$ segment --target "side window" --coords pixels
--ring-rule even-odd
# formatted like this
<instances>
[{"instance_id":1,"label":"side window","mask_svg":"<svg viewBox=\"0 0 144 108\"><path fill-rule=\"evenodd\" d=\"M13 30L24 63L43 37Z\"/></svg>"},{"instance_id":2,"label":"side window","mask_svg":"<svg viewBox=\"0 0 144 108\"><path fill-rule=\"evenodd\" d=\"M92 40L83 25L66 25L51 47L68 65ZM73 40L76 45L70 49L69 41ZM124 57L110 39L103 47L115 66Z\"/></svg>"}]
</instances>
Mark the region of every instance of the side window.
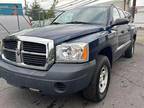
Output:
<instances>
[{"instance_id":1,"label":"side window","mask_svg":"<svg viewBox=\"0 0 144 108\"><path fill-rule=\"evenodd\" d=\"M113 8L113 21L114 21L119 18L120 18L120 16L118 10L115 8Z\"/></svg>"},{"instance_id":2,"label":"side window","mask_svg":"<svg viewBox=\"0 0 144 108\"><path fill-rule=\"evenodd\" d=\"M119 10L120 16L121 18L125 18L125 16L122 10L120 8Z\"/></svg>"}]
</instances>

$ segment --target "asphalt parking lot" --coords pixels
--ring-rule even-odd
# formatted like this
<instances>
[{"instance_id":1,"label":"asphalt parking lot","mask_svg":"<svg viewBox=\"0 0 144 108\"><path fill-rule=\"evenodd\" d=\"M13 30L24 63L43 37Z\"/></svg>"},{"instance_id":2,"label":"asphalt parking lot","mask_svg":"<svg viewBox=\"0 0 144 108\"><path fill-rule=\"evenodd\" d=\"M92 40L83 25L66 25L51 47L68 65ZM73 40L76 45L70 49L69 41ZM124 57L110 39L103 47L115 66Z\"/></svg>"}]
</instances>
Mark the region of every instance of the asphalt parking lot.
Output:
<instances>
[{"instance_id":1,"label":"asphalt parking lot","mask_svg":"<svg viewBox=\"0 0 144 108\"><path fill-rule=\"evenodd\" d=\"M73 95L60 97L44 96L38 93L32 91L19 89L7 84L5 80L1 78L0 79L0 108L143 108L144 104L144 45L140 44L136 44L136 48L134 57L131 59L121 58L116 62L114 63L112 71L110 88L109 89L107 96L104 101L103 101L99 103L98 104L87 101L82 98L81 98L80 94L75 94Z\"/></svg>"}]
</instances>

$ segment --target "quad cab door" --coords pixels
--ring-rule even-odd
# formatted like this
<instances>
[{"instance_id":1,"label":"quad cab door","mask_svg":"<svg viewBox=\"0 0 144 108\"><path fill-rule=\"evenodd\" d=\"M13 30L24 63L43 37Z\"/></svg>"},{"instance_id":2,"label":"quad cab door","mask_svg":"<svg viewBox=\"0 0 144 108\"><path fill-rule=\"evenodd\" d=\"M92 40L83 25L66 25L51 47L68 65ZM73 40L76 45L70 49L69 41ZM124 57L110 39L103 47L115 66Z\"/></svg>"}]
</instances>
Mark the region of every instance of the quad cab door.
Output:
<instances>
[{"instance_id":1,"label":"quad cab door","mask_svg":"<svg viewBox=\"0 0 144 108\"><path fill-rule=\"evenodd\" d=\"M117 47L115 53L115 59L118 59L124 52L127 48L128 44L130 44L130 28L128 24L125 24L121 25L117 25L112 28L112 30L116 31L117 39ZM115 7L112 8L113 13L112 11L113 15L113 22L117 21L115 20L121 18L125 18L125 16L122 10L118 9Z\"/></svg>"},{"instance_id":2,"label":"quad cab door","mask_svg":"<svg viewBox=\"0 0 144 108\"><path fill-rule=\"evenodd\" d=\"M121 40L121 41L120 45L124 45L123 46L129 43L131 38L130 30L130 26L128 24L124 24L120 26L120 33L119 40ZM123 10L119 9L118 10L121 18L126 18L125 14L124 14Z\"/></svg>"}]
</instances>

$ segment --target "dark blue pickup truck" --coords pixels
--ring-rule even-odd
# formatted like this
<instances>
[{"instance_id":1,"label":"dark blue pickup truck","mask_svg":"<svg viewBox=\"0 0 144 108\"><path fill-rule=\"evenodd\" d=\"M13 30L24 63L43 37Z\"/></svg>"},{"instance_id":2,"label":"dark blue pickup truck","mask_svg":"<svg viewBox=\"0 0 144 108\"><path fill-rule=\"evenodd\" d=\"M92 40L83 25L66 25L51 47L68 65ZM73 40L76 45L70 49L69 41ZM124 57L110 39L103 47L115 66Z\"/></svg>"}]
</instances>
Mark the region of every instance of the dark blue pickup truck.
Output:
<instances>
[{"instance_id":1,"label":"dark blue pickup truck","mask_svg":"<svg viewBox=\"0 0 144 108\"><path fill-rule=\"evenodd\" d=\"M5 79L8 83L17 87L38 91L44 94L51 95L62 95L75 93L81 91L84 97L92 101L98 102L102 100L106 96L108 89L110 81L110 75L113 62L123 55L128 58L132 57L134 53L134 49L136 38L136 31L135 27L131 22L129 18L122 9L118 8L113 5L107 6L100 6L79 8L71 10L65 11L60 15L48 26L44 27L25 30L11 35L7 37L1 41L1 46L0 50L1 54L0 59L0 76Z\"/></svg>"}]
</instances>

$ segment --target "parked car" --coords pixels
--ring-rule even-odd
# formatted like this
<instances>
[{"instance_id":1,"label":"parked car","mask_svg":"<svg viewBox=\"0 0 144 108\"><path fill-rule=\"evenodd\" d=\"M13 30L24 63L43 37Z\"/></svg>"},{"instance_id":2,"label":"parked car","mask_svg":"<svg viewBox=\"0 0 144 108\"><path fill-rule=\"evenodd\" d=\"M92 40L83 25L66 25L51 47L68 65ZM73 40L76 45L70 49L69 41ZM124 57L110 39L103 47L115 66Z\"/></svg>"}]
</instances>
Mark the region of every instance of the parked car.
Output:
<instances>
[{"instance_id":1,"label":"parked car","mask_svg":"<svg viewBox=\"0 0 144 108\"><path fill-rule=\"evenodd\" d=\"M25 30L11 35L2 40L1 50L0 67L0 76L4 78L8 83L17 87L38 91L44 94L51 95L62 95L75 93L81 91L84 97L92 101L98 102L104 99L107 93L109 87L111 70L113 63L119 58L123 55L128 58L133 57L136 38L136 31L134 26L129 25L129 20L127 19L123 10L113 5L107 6L96 6L80 8L75 9L66 11L60 15L53 21L51 25L44 27Z\"/></svg>"}]
</instances>

